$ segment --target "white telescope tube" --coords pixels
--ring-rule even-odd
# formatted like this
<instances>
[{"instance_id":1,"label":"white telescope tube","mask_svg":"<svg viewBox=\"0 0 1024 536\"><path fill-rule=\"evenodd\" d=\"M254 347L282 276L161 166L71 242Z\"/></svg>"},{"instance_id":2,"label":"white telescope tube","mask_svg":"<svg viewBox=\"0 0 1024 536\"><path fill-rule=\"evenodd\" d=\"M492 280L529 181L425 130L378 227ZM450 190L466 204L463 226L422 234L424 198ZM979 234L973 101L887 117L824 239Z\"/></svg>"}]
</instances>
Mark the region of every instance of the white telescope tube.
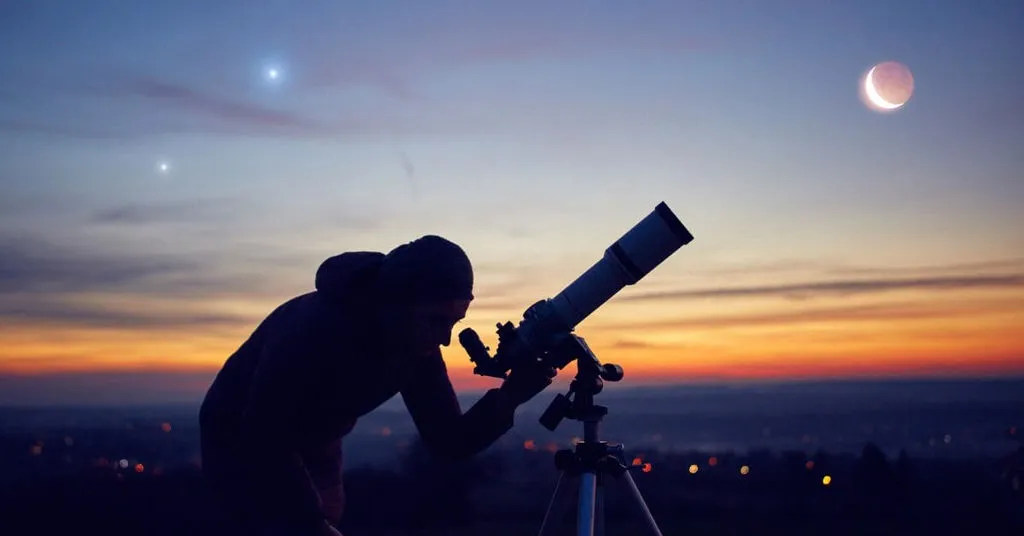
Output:
<instances>
[{"instance_id":1,"label":"white telescope tube","mask_svg":"<svg viewBox=\"0 0 1024 536\"><path fill-rule=\"evenodd\" d=\"M627 285L635 284L680 248L693 240L693 236L665 203L661 201L655 209L607 249L601 259L551 299L551 303L559 318L568 329L572 329Z\"/></svg>"}]
</instances>

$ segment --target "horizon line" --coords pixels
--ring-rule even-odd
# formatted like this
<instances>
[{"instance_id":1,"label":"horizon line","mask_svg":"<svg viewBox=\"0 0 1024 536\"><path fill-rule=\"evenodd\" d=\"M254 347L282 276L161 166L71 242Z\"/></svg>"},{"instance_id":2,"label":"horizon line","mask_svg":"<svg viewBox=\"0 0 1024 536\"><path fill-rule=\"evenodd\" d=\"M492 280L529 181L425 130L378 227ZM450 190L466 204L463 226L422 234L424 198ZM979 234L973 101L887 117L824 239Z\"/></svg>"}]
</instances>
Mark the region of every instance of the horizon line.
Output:
<instances>
[{"instance_id":1,"label":"horizon line","mask_svg":"<svg viewBox=\"0 0 1024 536\"><path fill-rule=\"evenodd\" d=\"M752 388L768 386L797 387L805 385L850 384L904 384L908 383L927 384L947 384L999 383L1003 384L1024 383L1024 374L1008 376L895 376L861 377L856 376L809 378L803 377L793 378L708 380L680 381L665 383L630 385L612 385L613 391L605 391L598 396L613 394L625 394L621 391L654 391L681 387L700 388L729 387ZM202 402L203 396L191 401L175 400L112 404L108 403L96 404L81 403L31 404L0 404L0 411L9 410L91 410L169 407L198 407ZM457 397L480 396L488 389L467 389L457 392ZM386 407L393 399L389 400L373 411L395 411ZM552 389L552 392L561 392L561 389Z\"/></svg>"}]
</instances>

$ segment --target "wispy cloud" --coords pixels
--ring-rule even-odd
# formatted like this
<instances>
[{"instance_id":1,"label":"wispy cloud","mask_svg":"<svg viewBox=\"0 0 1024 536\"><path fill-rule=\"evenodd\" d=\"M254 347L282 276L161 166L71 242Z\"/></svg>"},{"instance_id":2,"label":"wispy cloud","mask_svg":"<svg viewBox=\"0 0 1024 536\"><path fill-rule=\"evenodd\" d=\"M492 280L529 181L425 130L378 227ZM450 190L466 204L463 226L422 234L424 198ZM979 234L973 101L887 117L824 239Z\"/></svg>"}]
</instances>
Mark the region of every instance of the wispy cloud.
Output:
<instances>
[{"instance_id":1,"label":"wispy cloud","mask_svg":"<svg viewBox=\"0 0 1024 536\"><path fill-rule=\"evenodd\" d=\"M888 292L910 290L925 290L948 291L985 288L990 289L1024 288L1024 275L965 275L963 276L948 276L890 279L856 279L773 285L759 285L641 293L621 297L620 301L653 301L698 298L769 297L775 297L798 300L827 296L847 296L857 294L874 294Z\"/></svg>"},{"instance_id":2,"label":"wispy cloud","mask_svg":"<svg viewBox=\"0 0 1024 536\"><path fill-rule=\"evenodd\" d=\"M725 275L738 276L752 275L758 276L799 272L825 272L836 269L841 264L820 259L779 259L770 261L744 262L711 262L704 267L690 268L689 273L700 275L710 275L721 276Z\"/></svg>"},{"instance_id":3,"label":"wispy cloud","mask_svg":"<svg viewBox=\"0 0 1024 536\"><path fill-rule=\"evenodd\" d=\"M306 114L298 111L274 108L253 102L237 95L227 97L224 90L217 92L140 73L125 73L110 77L116 81L69 89L59 96L88 97L93 101L90 105L77 104L61 115L46 110L18 109L5 113L0 107L0 134L31 135L62 138L128 142L168 135L198 133L203 135L342 140L377 138L389 140L428 133L434 135L478 132L501 125L495 118L465 114L452 104L412 109L385 108L364 106L338 112L331 116L311 118L312 113L324 114L322 109Z\"/></svg>"},{"instance_id":4,"label":"wispy cloud","mask_svg":"<svg viewBox=\"0 0 1024 536\"><path fill-rule=\"evenodd\" d=\"M91 251L58 246L37 237L8 237L0 237L0 293L23 293L44 292L48 293L105 291L116 289L143 289L154 280L165 276L198 271L203 268L196 261L158 256L114 256Z\"/></svg>"},{"instance_id":5,"label":"wispy cloud","mask_svg":"<svg viewBox=\"0 0 1024 536\"><path fill-rule=\"evenodd\" d=\"M235 123L272 128L312 130L322 128L319 124L294 113L270 108L247 102L236 97L230 98L210 92L205 92L173 82L144 75L134 75L126 77L107 87L98 89L109 97L139 97L176 108L181 112L198 114L207 117Z\"/></svg>"},{"instance_id":6,"label":"wispy cloud","mask_svg":"<svg viewBox=\"0 0 1024 536\"><path fill-rule=\"evenodd\" d=\"M780 259L764 262L741 262L719 263L713 262L702 268L689 269L689 273L704 275L740 275L759 276L792 273L811 273L834 277L871 276L880 277L954 275L968 273L988 273L1004 270L1024 272L1024 257L1009 257L1009 258L959 263L897 267L871 266L853 264L836 260L824 259Z\"/></svg>"},{"instance_id":7,"label":"wispy cloud","mask_svg":"<svg viewBox=\"0 0 1024 536\"><path fill-rule=\"evenodd\" d=\"M103 224L138 225L154 223L181 222L195 221L199 219L206 220L222 214L225 208L230 208L231 199L196 199L196 200L172 202L157 204L126 204L105 208L92 213L89 222Z\"/></svg>"},{"instance_id":8,"label":"wispy cloud","mask_svg":"<svg viewBox=\"0 0 1024 536\"><path fill-rule=\"evenodd\" d=\"M932 303L879 304L824 307L796 310L786 310L752 313L720 315L630 322L610 322L593 325L592 329L633 331L658 330L676 330L771 326L793 326L810 323L847 322L874 322L896 320L915 320L949 318L989 314L1000 310L998 305L986 304L972 304L954 308L935 307Z\"/></svg>"},{"instance_id":9,"label":"wispy cloud","mask_svg":"<svg viewBox=\"0 0 1024 536\"><path fill-rule=\"evenodd\" d=\"M283 292L282 285L274 276L280 271L256 273L226 269L214 258L201 255L133 254L103 249L91 244L70 245L53 243L36 236L0 236L0 319L17 322L54 323L88 326L149 327L188 327L228 325L248 321L243 315L225 314L202 308L202 300L230 295L258 298L275 289ZM177 308L169 308L161 302L179 302Z\"/></svg>"},{"instance_id":10,"label":"wispy cloud","mask_svg":"<svg viewBox=\"0 0 1024 536\"><path fill-rule=\"evenodd\" d=\"M619 349L646 349L658 346L650 342L627 339L621 339L613 342L610 346L610 348Z\"/></svg>"},{"instance_id":11,"label":"wispy cloud","mask_svg":"<svg viewBox=\"0 0 1024 536\"><path fill-rule=\"evenodd\" d=\"M208 84L202 86L151 75L147 72L111 67L104 75L38 88L39 92L49 97L52 106L31 105L0 107L0 132L83 139L134 141L140 138L168 134L195 133L229 135L303 137L319 137L337 134L353 126L353 122L328 123L289 109L276 108L252 101L230 87L211 89Z\"/></svg>"},{"instance_id":12,"label":"wispy cloud","mask_svg":"<svg viewBox=\"0 0 1024 536\"><path fill-rule=\"evenodd\" d=\"M970 262L955 263L942 265L899 267L842 266L835 266L828 268L825 272L831 272L837 275L864 275L887 276L912 275L917 276L946 274L951 275L969 273L989 273L1006 270L1020 273L1024 271L1024 257L1012 257L1010 258Z\"/></svg>"},{"instance_id":13,"label":"wispy cloud","mask_svg":"<svg viewBox=\"0 0 1024 536\"><path fill-rule=\"evenodd\" d=\"M202 306L194 303L190 306L168 311L154 309L153 304L145 302L146 296L141 294L131 306L114 306L101 303L77 303L72 295L55 296L21 295L4 296L5 304L0 309L0 317L10 322L23 322L29 325L54 324L69 326L98 328L139 329L157 328L166 329L206 330L212 328L254 325L258 318L252 315L222 313L203 310Z\"/></svg>"},{"instance_id":14,"label":"wispy cloud","mask_svg":"<svg viewBox=\"0 0 1024 536\"><path fill-rule=\"evenodd\" d=\"M130 113L136 114L133 124L138 128L157 131L178 132L196 131L210 133L298 136L302 137L327 135L343 125L332 125L291 110L276 108L254 102L227 88L215 90L153 76L147 73L128 71L106 77L103 81L83 84L77 93L102 100L121 114Z\"/></svg>"}]
</instances>

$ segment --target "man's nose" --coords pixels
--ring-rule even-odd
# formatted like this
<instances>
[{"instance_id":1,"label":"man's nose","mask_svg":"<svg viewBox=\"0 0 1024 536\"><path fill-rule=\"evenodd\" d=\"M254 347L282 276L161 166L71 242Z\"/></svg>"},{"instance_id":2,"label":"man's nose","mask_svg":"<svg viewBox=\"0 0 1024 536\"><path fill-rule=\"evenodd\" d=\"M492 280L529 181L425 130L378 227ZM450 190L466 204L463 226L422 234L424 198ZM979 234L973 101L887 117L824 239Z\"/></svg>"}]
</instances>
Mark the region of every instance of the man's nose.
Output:
<instances>
[{"instance_id":1,"label":"man's nose","mask_svg":"<svg viewBox=\"0 0 1024 536\"><path fill-rule=\"evenodd\" d=\"M447 347L450 345L451 341L451 331L445 331L441 338L442 342L441 343L442 346Z\"/></svg>"}]
</instances>

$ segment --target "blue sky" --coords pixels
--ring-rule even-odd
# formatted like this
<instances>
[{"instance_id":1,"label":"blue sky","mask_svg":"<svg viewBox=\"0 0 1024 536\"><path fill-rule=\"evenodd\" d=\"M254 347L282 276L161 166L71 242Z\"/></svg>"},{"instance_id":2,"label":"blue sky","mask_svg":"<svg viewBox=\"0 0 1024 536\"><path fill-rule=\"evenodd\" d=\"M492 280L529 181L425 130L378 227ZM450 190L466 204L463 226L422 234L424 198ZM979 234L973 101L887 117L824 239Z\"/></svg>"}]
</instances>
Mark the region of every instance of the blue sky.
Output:
<instances>
[{"instance_id":1,"label":"blue sky","mask_svg":"<svg viewBox=\"0 0 1024 536\"><path fill-rule=\"evenodd\" d=\"M303 2L95 1L83 2L0 0L0 248L4 249L1 316L52 326L80 325L130 329L133 323L176 328L212 313L245 316L224 338L235 342L272 303L308 289L319 260L348 249L385 250L423 234L438 233L462 243L477 264L483 304L494 302L493 316L512 317L539 297L557 292L660 201L667 202L697 238L631 292L835 283L842 271L894 271L920 279L935 270L986 281L996 292L1020 290L1017 279L991 281L991 272L1019 274L1024 256L1024 143L1024 6L1017 1L871 2L758 1L656 2ZM890 59L908 65L916 91L904 108L883 116L858 100L860 77L873 65ZM700 302L700 307L735 312L750 306ZM663 315L698 307L689 302L661 305Z\"/></svg>"}]
</instances>

